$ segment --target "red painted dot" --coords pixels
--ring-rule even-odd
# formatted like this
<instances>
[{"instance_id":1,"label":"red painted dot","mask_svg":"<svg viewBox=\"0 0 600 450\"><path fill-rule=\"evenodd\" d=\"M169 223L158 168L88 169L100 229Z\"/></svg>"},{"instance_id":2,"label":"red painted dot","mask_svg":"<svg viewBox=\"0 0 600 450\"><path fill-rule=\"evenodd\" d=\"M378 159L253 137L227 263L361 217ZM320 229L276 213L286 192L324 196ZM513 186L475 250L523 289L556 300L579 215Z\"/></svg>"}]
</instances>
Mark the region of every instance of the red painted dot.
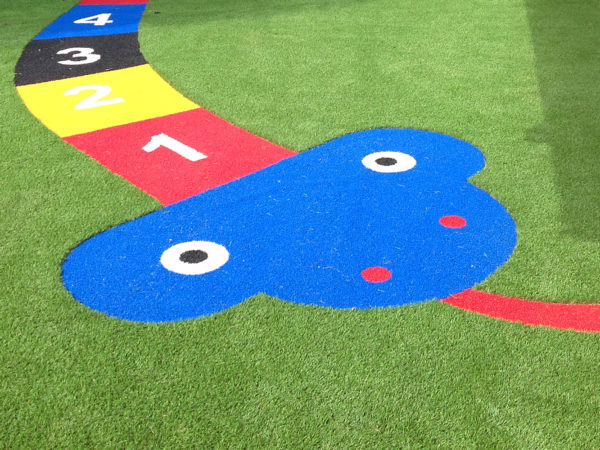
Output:
<instances>
[{"instance_id":1,"label":"red painted dot","mask_svg":"<svg viewBox=\"0 0 600 450\"><path fill-rule=\"evenodd\" d=\"M447 228L455 228L455 229L464 227L468 223L463 217L455 215L447 215L443 216L439 219L439 223L443 226Z\"/></svg>"},{"instance_id":2,"label":"red painted dot","mask_svg":"<svg viewBox=\"0 0 600 450\"><path fill-rule=\"evenodd\" d=\"M374 267L369 267L365 269L361 272L361 276L368 282L377 283L384 282L390 279L392 275L390 271L384 267L376 266L372 266Z\"/></svg>"}]
</instances>

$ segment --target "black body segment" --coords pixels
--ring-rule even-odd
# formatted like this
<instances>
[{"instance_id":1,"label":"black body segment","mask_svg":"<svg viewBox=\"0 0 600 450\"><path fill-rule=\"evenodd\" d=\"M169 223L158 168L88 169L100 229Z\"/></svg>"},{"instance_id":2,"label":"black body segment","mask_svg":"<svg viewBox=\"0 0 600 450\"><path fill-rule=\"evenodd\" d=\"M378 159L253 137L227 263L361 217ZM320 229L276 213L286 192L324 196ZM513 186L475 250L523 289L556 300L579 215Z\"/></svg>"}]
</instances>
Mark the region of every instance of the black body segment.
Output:
<instances>
[{"instance_id":1,"label":"black body segment","mask_svg":"<svg viewBox=\"0 0 600 450\"><path fill-rule=\"evenodd\" d=\"M26 47L15 69L15 84L18 86L52 81L141 65L147 63L140 51L137 32L125 34L84 37L76 37L42 40L33 40Z\"/></svg>"}]
</instances>

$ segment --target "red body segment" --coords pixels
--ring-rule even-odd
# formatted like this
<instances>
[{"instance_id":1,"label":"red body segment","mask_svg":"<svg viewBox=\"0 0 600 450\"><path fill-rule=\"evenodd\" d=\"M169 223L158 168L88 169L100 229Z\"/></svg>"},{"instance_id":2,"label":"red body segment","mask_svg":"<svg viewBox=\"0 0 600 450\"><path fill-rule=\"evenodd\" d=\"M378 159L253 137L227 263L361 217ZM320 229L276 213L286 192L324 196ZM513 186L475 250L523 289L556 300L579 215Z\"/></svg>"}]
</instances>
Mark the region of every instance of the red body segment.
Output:
<instances>
[{"instance_id":1,"label":"red body segment","mask_svg":"<svg viewBox=\"0 0 600 450\"><path fill-rule=\"evenodd\" d=\"M233 125L202 108L193 110L64 138L69 143L93 158L109 169L166 205L172 204L257 171L296 154ZM170 148L162 146L150 152L144 150L155 136L166 135L175 147L187 147L202 155L200 159L195 161L188 159Z\"/></svg>"}]
</instances>

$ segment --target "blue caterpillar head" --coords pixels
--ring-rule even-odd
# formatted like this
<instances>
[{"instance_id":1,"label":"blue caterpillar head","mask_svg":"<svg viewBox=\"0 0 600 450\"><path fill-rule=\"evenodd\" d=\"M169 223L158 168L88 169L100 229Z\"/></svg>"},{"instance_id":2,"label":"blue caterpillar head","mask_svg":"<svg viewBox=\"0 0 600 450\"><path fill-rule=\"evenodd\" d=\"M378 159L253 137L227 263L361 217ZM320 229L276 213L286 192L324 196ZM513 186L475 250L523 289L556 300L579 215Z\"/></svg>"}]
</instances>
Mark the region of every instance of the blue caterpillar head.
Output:
<instances>
[{"instance_id":1,"label":"blue caterpillar head","mask_svg":"<svg viewBox=\"0 0 600 450\"><path fill-rule=\"evenodd\" d=\"M503 206L483 191L468 183L467 178L484 167L482 152L466 142L437 133L402 129L377 129L346 135L231 183L196 196L100 234L81 244L69 255L63 267L64 284L77 300L96 310L127 320L155 322L180 320L212 314L239 303L260 291L291 302L340 308L363 308L396 306L433 299L441 299L481 282L508 259L516 242L515 224Z\"/></svg>"}]
</instances>

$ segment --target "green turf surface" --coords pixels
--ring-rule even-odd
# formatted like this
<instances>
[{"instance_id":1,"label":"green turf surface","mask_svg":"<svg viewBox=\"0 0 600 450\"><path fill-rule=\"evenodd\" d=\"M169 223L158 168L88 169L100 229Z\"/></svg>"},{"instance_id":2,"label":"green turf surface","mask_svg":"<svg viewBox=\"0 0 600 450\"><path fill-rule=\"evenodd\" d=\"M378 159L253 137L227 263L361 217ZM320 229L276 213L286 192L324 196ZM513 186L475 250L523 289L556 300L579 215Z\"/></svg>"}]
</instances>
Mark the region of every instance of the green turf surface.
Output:
<instances>
[{"instance_id":1,"label":"green turf surface","mask_svg":"<svg viewBox=\"0 0 600 450\"><path fill-rule=\"evenodd\" d=\"M161 206L46 130L24 107L12 84L14 66L25 44L75 2L25 0L0 4L0 205L4 214L0 226L0 443L5 447L206 446L285 446L362 447L366 446L595 447L600 446L599 335L526 327L485 318L438 303L370 311L337 311L294 305L261 295L214 317L162 325L133 324L105 317L75 302L60 285L60 265L68 250L88 236ZM388 126L430 129L466 139L484 151L488 165L473 181L503 202L517 221L519 242L512 260L480 288L503 294L549 301L600 302L599 103L600 11L594 1L558 4L549 0L444 1L232 1L152 0L142 22L140 39L145 56L164 77L192 99L229 120L275 142L300 151L352 130Z\"/></svg>"}]
</instances>

